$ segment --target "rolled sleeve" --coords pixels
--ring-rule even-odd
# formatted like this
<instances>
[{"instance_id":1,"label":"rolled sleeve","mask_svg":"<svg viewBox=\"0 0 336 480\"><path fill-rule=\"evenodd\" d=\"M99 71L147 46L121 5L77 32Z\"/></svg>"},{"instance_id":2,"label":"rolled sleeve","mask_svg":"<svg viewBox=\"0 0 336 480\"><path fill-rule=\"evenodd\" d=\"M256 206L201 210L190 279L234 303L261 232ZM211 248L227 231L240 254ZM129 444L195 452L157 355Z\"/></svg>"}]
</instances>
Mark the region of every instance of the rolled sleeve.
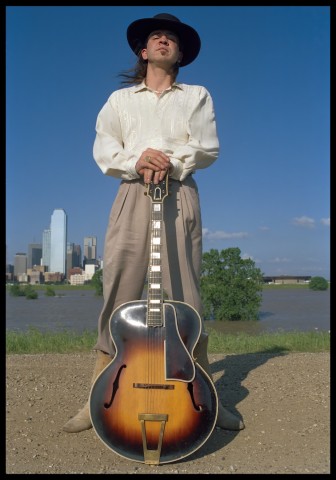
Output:
<instances>
[{"instance_id":1,"label":"rolled sleeve","mask_svg":"<svg viewBox=\"0 0 336 480\"><path fill-rule=\"evenodd\" d=\"M139 176L135 169L135 164L137 160L137 156L132 152L124 149L124 144L122 138L122 134L119 116L110 99L102 108L98 115L96 123L96 135L93 147L93 157L99 167L105 175L111 176L128 180L139 178Z\"/></svg>"},{"instance_id":2,"label":"rolled sleeve","mask_svg":"<svg viewBox=\"0 0 336 480\"><path fill-rule=\"evenodd\" d=\"M219 146L213 102L209 93L203 86L200 90L200 95L199 100L192 113L188 125L189 140L186 144L175 149L172 156L171 161L174 167L172 174L172 178L182 181L190 174L197 170L206 168L217 160L219 153Z\"/></svg>"}]
</instances>

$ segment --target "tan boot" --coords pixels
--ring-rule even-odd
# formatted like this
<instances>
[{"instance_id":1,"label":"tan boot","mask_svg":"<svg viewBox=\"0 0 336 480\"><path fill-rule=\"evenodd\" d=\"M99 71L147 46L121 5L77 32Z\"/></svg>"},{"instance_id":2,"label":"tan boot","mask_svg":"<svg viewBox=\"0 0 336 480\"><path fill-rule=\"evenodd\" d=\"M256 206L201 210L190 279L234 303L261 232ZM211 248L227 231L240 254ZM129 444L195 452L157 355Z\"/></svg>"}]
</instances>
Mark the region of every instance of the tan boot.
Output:
<instances>
[{"instance_id":1,"label":"tan boot","mask_svg":"<svg viewBox=\"0 0 336 480\"><path fill-rule=\"evenodd\" d=\"M92 426L89 409L89 399L82 409L62 427L64 431L70 433L76 433L92 428ZM104 368L111 362L112 358L107 354L101 351L97 351L97 356L93 374L91 384L92 385Z\"/></svg>"},{"instance_id":2,"label":"tan boot","mask_svg":"<svg viewBox=\"0 0 336 480\"><path fill-rule=\"evenodd\" d=\"M241 430L245 428L243 421L224 407L218 399L218 414L216 422L216 426L223 429L236 431ZM206 372L212 380L212 376L209 363L207 351L208 343L208 335L201 335L200 340L196 347L194 351L194 356L197 362Z\"/></svg>"}]
</instances>

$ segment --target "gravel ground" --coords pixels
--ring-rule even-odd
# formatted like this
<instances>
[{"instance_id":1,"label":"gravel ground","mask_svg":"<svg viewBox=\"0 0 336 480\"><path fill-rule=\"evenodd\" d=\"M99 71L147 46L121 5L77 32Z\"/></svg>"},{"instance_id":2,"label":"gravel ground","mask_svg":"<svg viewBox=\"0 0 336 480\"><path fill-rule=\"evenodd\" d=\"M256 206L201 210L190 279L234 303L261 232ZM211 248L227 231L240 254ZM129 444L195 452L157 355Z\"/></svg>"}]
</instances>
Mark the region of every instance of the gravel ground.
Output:
<instances>
[{"instance_id":1,"label":"gravel ground","mask_svg":"<svg viewBox=\"0 0 336 480\"><path fill-rule=\"evenodd\" d=\"M157 466L152 466L132 461L119 456L105 446L92 429L78 434L69 434L62 431L62 426L87 400L95 353L84 354L6 355L6 474L158 474L326 474L330 474L330 353L210 355L211 366L218 394L224 405L241 415L247 427L242 431L236 432L215 429L205 444L195 452L181 461Z\"/></svg>"}]
</instances>

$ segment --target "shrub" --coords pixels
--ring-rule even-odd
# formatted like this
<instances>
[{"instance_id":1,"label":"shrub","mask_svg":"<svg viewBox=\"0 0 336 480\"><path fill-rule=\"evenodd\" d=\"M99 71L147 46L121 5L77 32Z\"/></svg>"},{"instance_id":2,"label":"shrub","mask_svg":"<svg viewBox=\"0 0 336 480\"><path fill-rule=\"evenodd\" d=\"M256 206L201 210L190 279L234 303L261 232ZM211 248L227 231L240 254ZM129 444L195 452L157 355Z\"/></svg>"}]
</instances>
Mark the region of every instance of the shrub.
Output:
<instances>
[{"instance_id":1,"label":"shrub","mask_svg":"<svg viewBox=\"0 0 336 480\"><path fill-rule=\"evenodd\" d=\"M56 295L55 291L51 286L47 286L45 291L45 295L48 296L54 296Z\"/></svg>"},{"instance_id":2,"label":"shrub","mask_svg":"<svg viewBox=\"0 0 336 480\"><path fill-rule=\"evenodd\" d=\"M9 289L9 294L12 296L16 297L21 296L25 296L25 292L24 291L19 284L13 284L15 285L11 285Z\"/></svg>"},{"instance_id":3,"label":"shrub","mask_svg":"<svg viewBox=\"0 0 336 480\"><path fill-rule=\"evenodd\" d=\"M24 293L26 297L26 299L34 299L38 298L38 294L36 290L30 285L27 285L24 290Z\"/></svg>"},{"instance_id":4,"label":"shrub","mask_svg":"<svg viewBox=\"0 0 336 480\"><path fill-rule=\"evenodd\" d=\"M309 288L313 290L327 290L329 286L328 282L325 278L317 276L313 277L312 277L309 283Z\"/></svg>"}]
</instances>

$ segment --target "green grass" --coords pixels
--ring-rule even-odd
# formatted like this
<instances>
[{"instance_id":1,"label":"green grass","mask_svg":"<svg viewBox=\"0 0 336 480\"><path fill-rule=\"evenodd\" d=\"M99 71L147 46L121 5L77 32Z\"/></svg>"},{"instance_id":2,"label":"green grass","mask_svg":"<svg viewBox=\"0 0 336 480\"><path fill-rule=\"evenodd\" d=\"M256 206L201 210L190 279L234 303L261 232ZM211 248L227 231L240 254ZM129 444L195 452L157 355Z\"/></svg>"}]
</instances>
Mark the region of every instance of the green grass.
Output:
<instances>
[{"instance_id":1,"label":"green grass","mask_svg":"<svg viewBox=\"0 0 336 480\"><path fill-rule=\"evenodd\" d=\"M232 353L240 354L245 353L263 353L282 352L286 353L295 352L330 352L330 334L327 332L288 332L268 334L250 335L242 333L238 334L225 334L209 329L209 353L223 353L227 354ZM32 328L25 332L6 331L6 354L30 354L53 353L81 353L90 352L95 344L97 336L96 330L92 331L85 331L81 334L77 334L71 331L55 332L42 332L34 328Z\"/></svg>"},{"instance_id":2,"label":"green grass","mask_svg":"<svg viewBox=\"0 0 336 480\"><path fill-rule=\"evenodd\" d=\"M317 352L330 351L330 333L318 331L306 332L287 332L265 333L257 335L250 335L243 333L235 334L227 334L219 333L214 330L209 330L209 353L230 353L287 352Z\"/></svg>"},{"instance_id":3,"label":"green grass","mask_svg":"<svg viewBox=\"0 0 336 480\"><path fill-rule=\"evenodd\" d=\"M88 352L92 350L97 338L97 331L85 331L81 334L77 334L71 331L53 332L42 332L35 328L31 328L26 332L6 331L6 354L30 354L53 353L69 353Z\"/></svg>"}]
</instances>

